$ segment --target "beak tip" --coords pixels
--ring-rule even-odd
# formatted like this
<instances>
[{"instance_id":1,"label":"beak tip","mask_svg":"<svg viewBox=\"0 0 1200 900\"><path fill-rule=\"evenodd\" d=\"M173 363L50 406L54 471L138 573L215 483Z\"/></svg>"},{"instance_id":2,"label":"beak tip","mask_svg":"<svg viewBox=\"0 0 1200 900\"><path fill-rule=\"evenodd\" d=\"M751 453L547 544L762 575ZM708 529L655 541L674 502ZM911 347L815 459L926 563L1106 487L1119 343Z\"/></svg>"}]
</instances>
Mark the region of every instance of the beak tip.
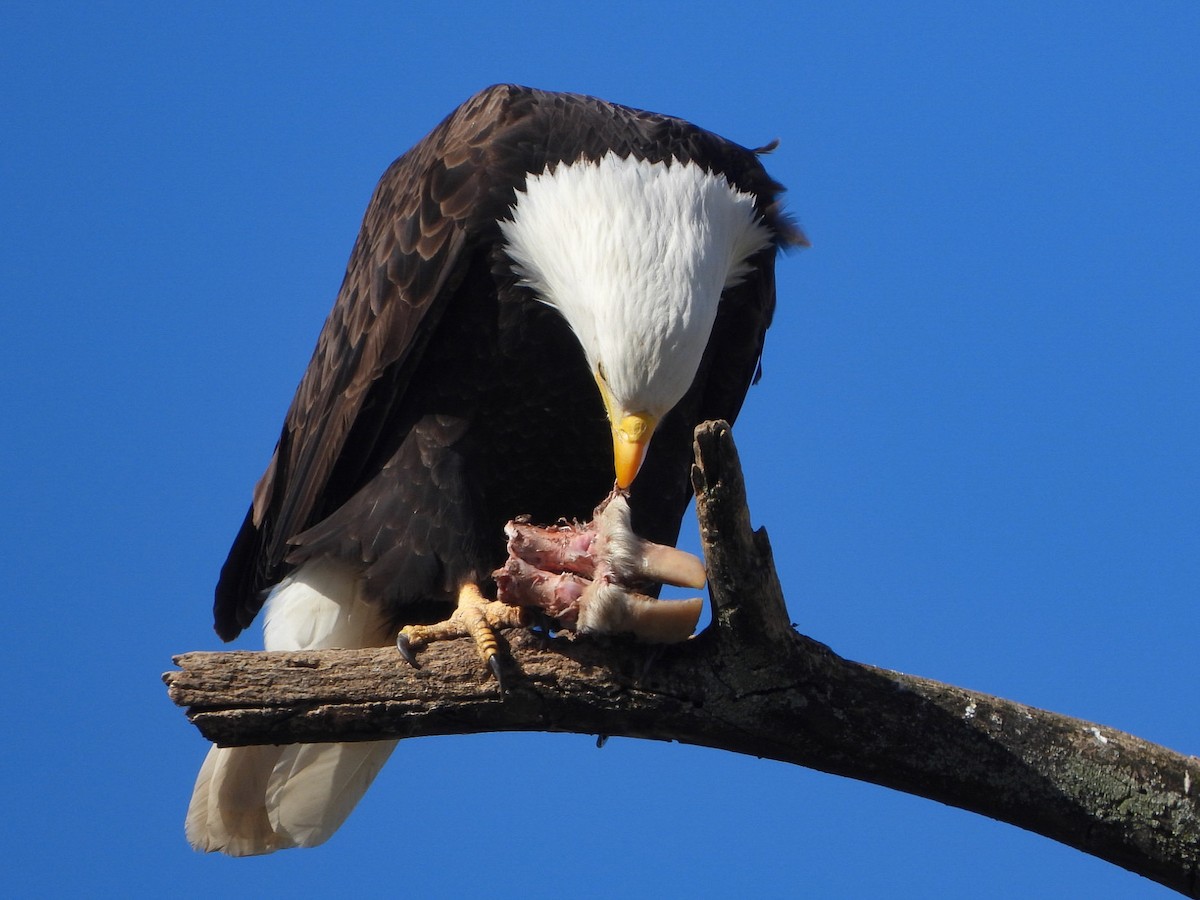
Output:
<instances>
[{"instance_id":1,"label":"beak tip","mask_svg":"<svg viewBox=\"0 0 1200 900\"><path fill-rule=\"evenodd\" d=\"M617 441L614 446L614 463L616 483L619 489L626 490L631 486L639 471L645 456L646 447L645 443L632 444Z\"/></svg>"},{"instance_id":2,"label":"beak tip","mask_svg":"<svg viewBox=\"0 0 1200 900\"><path fill-rule=\"evenodd\" d=\"M657 419L646 414L629 414L612 425L614 467L617 486L622 490L628 489L636 477L643 463Z\"/></svg>"}]
</instances>

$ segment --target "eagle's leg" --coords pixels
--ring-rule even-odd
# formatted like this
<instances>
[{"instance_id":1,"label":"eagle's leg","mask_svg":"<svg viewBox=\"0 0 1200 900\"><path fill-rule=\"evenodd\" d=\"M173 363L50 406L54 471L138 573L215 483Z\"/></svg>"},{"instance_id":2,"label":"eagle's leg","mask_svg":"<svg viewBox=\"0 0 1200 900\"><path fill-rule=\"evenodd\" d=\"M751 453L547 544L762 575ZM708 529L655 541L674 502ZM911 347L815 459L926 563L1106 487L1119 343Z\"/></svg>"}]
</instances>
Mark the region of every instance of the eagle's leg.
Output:
<instances>
[{"instance_id":1,"label":"eagle's leg","mask_svg":"<svg viewBox=\"0 0 1200 900\"><path fill-rule=\"evenodd\" d=\"M448 619L431 625L409 625L402 628L397 635L397 646L404 659L415 668L420 668L414 652L429 643L465 636L472 638L480 656L499 683L501 679L499 652L495 629L523 625L525 620L521 609L502 602L487 600L475 583L469 582L461 587L458 593L457 607Z\"/></svg>"}]
</instances>

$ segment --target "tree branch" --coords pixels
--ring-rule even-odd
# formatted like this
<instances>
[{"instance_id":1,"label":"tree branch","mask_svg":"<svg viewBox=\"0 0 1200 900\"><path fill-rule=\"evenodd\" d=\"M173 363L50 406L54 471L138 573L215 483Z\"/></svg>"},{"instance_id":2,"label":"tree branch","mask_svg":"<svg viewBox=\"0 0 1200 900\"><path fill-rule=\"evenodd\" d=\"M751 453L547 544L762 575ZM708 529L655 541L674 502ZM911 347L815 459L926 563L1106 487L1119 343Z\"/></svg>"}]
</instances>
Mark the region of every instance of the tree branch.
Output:
<instances>
[{"instance_id":1,"label":"tree branch","mask_svg":"<svg viewBox=\"0 0 1200 900\"><path fill-rule=\"evenodd\" d=\"M1118 731L949 685L852 662L791 629L765 530L752 531L736 451L725 423L707 423L697 430L693 480L710 581L713 624L692 641L664 648L649 665L647 647L622 640L546 638L519 629L505 633L510 653L503 696L485 675L468 639L431 645L424 651L421 671L402 665L394 648L290 653L188 653L174 659L180 670L165 674L171 697L209 740L228 745L370 739L500 731L565 731L684 742L784 761L903 790L1029 829L1134 871L1192 897L1200 897L1200 761Z\"/></svg>"}]
</instances>

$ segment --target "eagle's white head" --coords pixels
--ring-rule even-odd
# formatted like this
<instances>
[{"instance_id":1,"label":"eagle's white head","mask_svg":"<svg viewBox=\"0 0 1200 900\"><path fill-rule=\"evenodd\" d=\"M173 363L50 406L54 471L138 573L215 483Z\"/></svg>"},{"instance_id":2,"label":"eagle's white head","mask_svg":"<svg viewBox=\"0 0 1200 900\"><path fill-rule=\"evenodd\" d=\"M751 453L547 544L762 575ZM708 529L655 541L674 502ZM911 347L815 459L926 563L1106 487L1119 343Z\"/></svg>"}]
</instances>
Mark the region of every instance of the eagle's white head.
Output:
<instances>
[{"instance_id":1,"label":"eagle's white head","mask_svg":"<svg viewBox=\"0 0 1200 900\"><path fill-rule=\"evenodd\" d=\"M771 231L758 216L752 196L733 187L724 176L709 172L692 162L648 162L608 153L598 161L580 160L530 175L501 230L516 272L539 299L561 311L579 341L605 401L613 431L617 483L626 488L637 474L656 423L682 398L692 383L709 340L722 292L748 274L750 257L773 241Z\"/></svg>"}]
</instances>

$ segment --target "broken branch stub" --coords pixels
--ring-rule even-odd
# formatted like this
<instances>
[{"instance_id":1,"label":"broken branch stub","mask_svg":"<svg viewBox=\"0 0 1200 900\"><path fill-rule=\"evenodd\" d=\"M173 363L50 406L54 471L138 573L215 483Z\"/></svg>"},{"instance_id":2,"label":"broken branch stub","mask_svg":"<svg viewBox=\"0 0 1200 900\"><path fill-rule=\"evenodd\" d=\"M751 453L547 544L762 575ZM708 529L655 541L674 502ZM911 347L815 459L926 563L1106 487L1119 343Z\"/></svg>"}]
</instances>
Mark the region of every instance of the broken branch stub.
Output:
<instances>
[{"instance_id":1,"label":"broken branch stub","mask_svg":"<svg viewBox=\"0 0 1200 900\"><path fill-rule=\"evenodd\" d=\"M713 620L719 628L734 633L745 630L747 642L753 643L756 638L772 643L787 642L795 637L775 568L769 540L765 529L752 530L747 504L745 484L729 424L719 420L702 423L694 432L695 463L692 469L692 482L697 501L697 512L708 573Z\"/></svg>"}]
</instances>

